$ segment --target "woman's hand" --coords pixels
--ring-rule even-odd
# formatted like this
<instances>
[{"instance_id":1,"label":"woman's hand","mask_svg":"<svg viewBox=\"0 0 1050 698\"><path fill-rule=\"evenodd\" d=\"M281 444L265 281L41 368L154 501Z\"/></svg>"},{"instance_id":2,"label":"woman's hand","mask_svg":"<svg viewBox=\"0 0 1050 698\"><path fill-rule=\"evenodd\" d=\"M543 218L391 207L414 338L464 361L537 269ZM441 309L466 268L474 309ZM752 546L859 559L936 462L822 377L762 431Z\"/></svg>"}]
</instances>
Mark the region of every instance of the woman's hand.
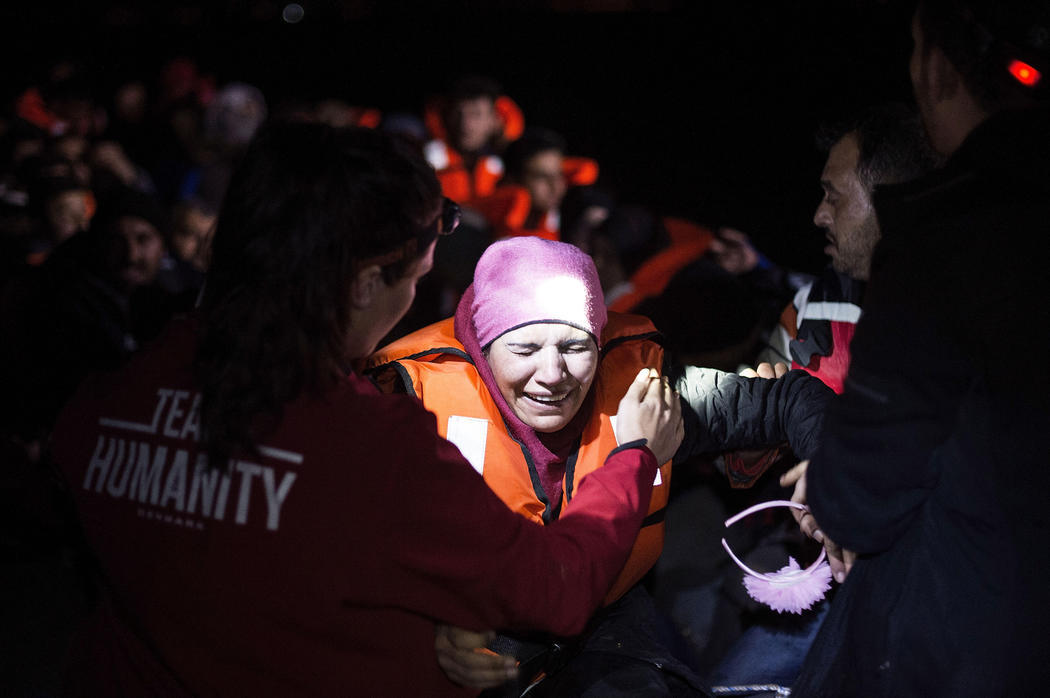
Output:
<instances>
[{"instance_id":1,"label":"woman's hand","mask_svg":"<svg viewBox=\"0 0 1050 698\"><path fill-rule=\"evenodd\" d=\"M517 677L517 662L514 657L496 654L484 648L496 636L492 631L481 633L451 626L437 625L435 637L435 648L439 665L452 682L463 686L480 690L499 686L507 681Z\"/></svg>"},{"instance_id":2,"label":"woman's hand","mask_svg":"<svg viewBox=\"0 0 1050 698\"><path fill-rule=\"evenodd\" d=\"M647 368L639 372L619 404L616 427L617 440L621 444L644 438L660 464L672 458L682 441L684 433L680 402L677 392L673 390L667 377L661 377L655 369Z\"/></svg>"}]
</instances>

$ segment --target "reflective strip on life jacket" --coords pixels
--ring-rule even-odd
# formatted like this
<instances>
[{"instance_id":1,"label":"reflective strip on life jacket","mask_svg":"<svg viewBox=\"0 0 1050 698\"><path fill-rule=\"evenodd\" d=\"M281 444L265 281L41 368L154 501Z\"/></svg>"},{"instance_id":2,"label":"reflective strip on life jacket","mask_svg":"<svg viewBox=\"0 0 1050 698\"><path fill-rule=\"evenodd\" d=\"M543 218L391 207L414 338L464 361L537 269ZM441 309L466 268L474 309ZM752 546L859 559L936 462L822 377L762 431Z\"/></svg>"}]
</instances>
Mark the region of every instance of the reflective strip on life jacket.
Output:
<instances>
[{"instance_id":1,"label":"reflective strip on life jacket","mask_svg":"<svg viewBox=\"0 0 1050 698\"><path fill-rule=\"evenodd\" d=\"M493 193L504 172L503 162L498 156L489 155L479 158L472 173L466 169L462 156L442 140L433 140L426 143L423 150L427 162L434 168L442 188L443 195L465 205L471 205L480 197L486 197Z\"/></svg>"},{"instance_id":2,"label":"reflective strip on life jacket","mask_svg":"<svg viewBox=\"0 0 1050 698\"><path fill-rule=\"evenodd\" d=\"M462 454L480 475L484 474L485 447L487 440L488 420L458 415L451 415L448 419L444 437L456 446Z\"/></svg>"},{"instance_id":3,"label":"reflective strip on life jacket","mask_svg":"<svg viewBox=\"0 0 1050 698\"><path fill-rule=\"evenodd\" d=\"M437 140L430 140L423 147L425 159L435 170L439 171L450 167L452 163L451 157L452 153L451 149L443 141Z\"/></svg>"},{"instance_id":4,"label":"reflective strip on life jacket","mask_svg":"<svg viewBox=\"0 0 1050 698\"><path fill-rule=\"evenodd\" d=\"M829 321L831 336L831 352L825 355L813 353L807 366L792 358L791 367L803 369L823 382L837 394L842 394L851 359L849 347L862 311L857 304L846 302L824 301L808 302L813 285L807 284L798 291L793 301L782 313L780 323L791 338L791 343L798 342L798 331L805 321Z\"/></svg>"},{"instance_id":5,"label":"reflective strip on life jacket","mask_svg":"<svg viewBox=\"0 0 1050 698\"><path fill-rule=\"evenodd\" d=\"M658 469L655 476L653 486L657 487L663 484L662 475L661 471ZM617 424L617 415L610 415L609 420L615 435ZM617 443L619 446L619 440L617 437Z\"/></svg>"},{"instance_id":6,"label":"reflective strip on life jacket","mask_svg":"<svg viewBox=\"0 0 1050 698\"><path fill-rule=\"evenodd\" d=\"M842 322L856 324L859 320L861 313L861 308L855 304L843 302L818 302L805 304L803 312L796 319L798 328L803 320L826 320L834 322Z\"/></svg>"},{"instance_id":7,"label":"reflective strip on life jacket","mask_svg":"<svg viewBox=\"0 0 1050 698\"><path fill-rule=\"evenodd\" d=\"M412 382L408 387L437 418L439 434L456 444L494 492L511 509L541 524L555 519L560 512L572 506L572 497L580 481L589 473L603 465L607 456L617 445L613 420L621 399L641 367L661 367L663 355L654 326L645 318L611 313L602 338L602 356L592 387L591 418L585 423L577 452L567 460L562 502L547 502L529 453L511 436L491 395L455 337L452 319L436 323L379 350L366 362L370 373L386 374L396 366L401 377ZM646 574L661 553L664 533L663 519L669 492L671 462L662 464L643 525L627 563L606 598L606 603L616 599Z\"/></svg>"}]
</instances>

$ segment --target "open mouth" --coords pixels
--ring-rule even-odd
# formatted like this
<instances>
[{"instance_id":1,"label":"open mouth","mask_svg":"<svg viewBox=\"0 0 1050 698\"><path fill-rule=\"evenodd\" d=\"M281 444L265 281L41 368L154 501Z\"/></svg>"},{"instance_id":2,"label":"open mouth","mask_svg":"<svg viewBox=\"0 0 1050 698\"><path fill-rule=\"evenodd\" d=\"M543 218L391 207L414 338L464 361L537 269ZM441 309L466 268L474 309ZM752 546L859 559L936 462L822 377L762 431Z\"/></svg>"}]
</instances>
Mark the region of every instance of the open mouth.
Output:
<instances>
[{"instance_id":1,"label":"open mouth","mask_svg":"<svg viewBox=\"0 0 1050 698\"><path fill-rule=\"evenodd\" d=\"M837 244L835 239L830 235L825 235L827 243L824 248L824 253L830 255L834 253L837 249Z\"/></svg>"},{"instance_id":2,"label":"open mouth","mask_svg":"<svg viewBox=\"0 0 1050 698\"><path fill-rule=\"evenodd\" d=\"M524 393L524 397L537 404L548 407L557 407L564 403L570 395L571 391L552 395L541 395L530 393Z\"/></svg>"}]
</instances>

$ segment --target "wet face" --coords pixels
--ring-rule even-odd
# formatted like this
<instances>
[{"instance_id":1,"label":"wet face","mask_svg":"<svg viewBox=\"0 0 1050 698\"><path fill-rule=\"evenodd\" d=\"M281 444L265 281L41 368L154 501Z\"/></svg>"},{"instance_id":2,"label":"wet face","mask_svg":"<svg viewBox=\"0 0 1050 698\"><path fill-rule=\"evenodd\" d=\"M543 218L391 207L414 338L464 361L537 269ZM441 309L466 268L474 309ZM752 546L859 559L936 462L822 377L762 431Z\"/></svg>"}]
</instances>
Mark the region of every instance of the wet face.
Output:
<instances>
[{"instance_id":1,"label":"wet face","mask_svg":"<svg viewBox=\"0 0 1050 698\"><path fill-rule=\"evenodd\" d=\"M559 208L566 193L567 185L563 169L563 154L557 150L548 150L538 153L528 160L524 169L522 184L529 192L533 208L545 212L555 210Z\"/></svg>"},{"instance_id":2,"label":"wet face","mask_svg":"<svg viewBox=\"0 0 1050 698\"><path fill-rule=\"evenodd\" d=\"M571 421L583 404L594 378L598 363L598 350L592 337L585 331L561 323L537 323L516 329L497 338L488 349L487 358L500 392L516 416L537 432L548 433L559 431Z\"/></svg>"},{"instance_id":3,"label":"wet face","mask_svg":"<svg viewBox=\"0 0 1050 698\"><path fill-rule=\"evenodd\" d=\"M454 146L461 152L472 153L482 150L501 129L502 124L496 111L493 100L488 97L480 97L460 100L453 105L450 111L450 137Z\"/></svg>"},{"instance_id":4,"label":"wet face","mask_svg":"<svg viewBox=\"0 0 1050 698\"><path fill-rule=\"evenodd\" d=\"M823 251L831 257L833 269L860 280L868 280L872 254L880 235L870 192L857 173L859 146L855 135L851 132L838 141L830 150L821 178L824 195L814 215L814 223L824 229L828 243Z\"/></svg>"},{"instance_id":5,"label":"wet face","mask_svg":"<svg viewBox=\"0 0 1050 698\"><path fill-rule=\"evenodd\" d=\"M126 244L127 254L126 264L121 271L122 280L131 287L141 286L151 283L156 277L164 251L164 245L160 232L149 222L141 218L123 215L117 222L116 229Z\"/></svg>"}]
</instances>

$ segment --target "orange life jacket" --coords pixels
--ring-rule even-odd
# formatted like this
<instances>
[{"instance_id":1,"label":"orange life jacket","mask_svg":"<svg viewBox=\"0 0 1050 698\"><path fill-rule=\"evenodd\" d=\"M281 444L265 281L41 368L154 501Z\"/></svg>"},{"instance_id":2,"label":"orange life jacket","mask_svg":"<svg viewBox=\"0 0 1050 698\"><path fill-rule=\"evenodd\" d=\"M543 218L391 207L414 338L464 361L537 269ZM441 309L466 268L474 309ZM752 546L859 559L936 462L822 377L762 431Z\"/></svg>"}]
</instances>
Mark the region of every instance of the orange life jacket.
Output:
<instances>
[{"instance_id":1,"label":"orange life jacket","mask_svg":"<svg viewBox=\"0 0 1050 698\"><path fill-rule=\"evenodd\" d=\"M670 238L670 245L646 261L631 276L629 289L609 303L609 309L619 312L630 312L648 298L660 295L677 272L703 255L709 247L714 237L712 232L696 224L686 220L669 217L662 220Z\"/></svg>"},{"instance_id":2,"label":"orange life jacket","mask_svg":"<svg viewBox=\"0 0 1050 698\"><path fill-rule=\"evenodd\" d=\"M62 135L66 131L68 124L48 108L40 91L34 87L30 87L17 98L15 105L16 115L31 124L39 128L52 136Z\"/></svg>"},{"instance_id":3,"label":"orange life jacket","mask_svg":"<svg viewBox=\"0 0 1050 698\"><path fill-rule=\"evenodd\" d=\"M503 125L501 137L505 142L510 142L518 139L524 131L525 123L523 112L514 100L504 94L494 99L493 106ZM425 106L423 117L424 125L433 138L447 141L448 135L442 115L446 106L445 99L438 98L429 100Z\"/></svg>"},{"instance_id":4,"label":"orange life jacket","mask_svg":"<svg viewBox=\"0 0 1050 698\"><path fill-rule=\"evenodd\" d=\"M424 145L424 155L436 172L444 195L462 204L471 204L475 199L491 195L504 172L502 160L496 154L479 157L472 170L468 170L460 153L449 145L447 132L442 116L446 104L440 99L429 100L424 109L424 125L434 139ZM494 100L494 108L503 125L500 139L504 142L510 142L518 139L524 131L524 116L519 106L507 96L500 96Z\"/></svg>"},{"instance_id":5,"label":"orange life jacket","mask_svg":"<svg viewBox=\"0 0 1050 698\"><path fill-rule=\"evenodd\" d=\"M532 208L530 193L525 187L509 182L502 182L489 195L476 198L471 204L491 225L493 239L520 236L534 236L556 241L560 240L560 214L556 211L550 211L533 227L525 226ZM588 186L596 183L599 173L599 166L595 160L583 157L563 157L562 172L569 186Z\"/></svg>"},{"instance_id":6,"label":"orange life jacket","mask_svg":"<svg viewBox=\"0 0 1050 698\"><path fill-rule=\"evenodd\" d=\"M424 154L429 164L434 168L442 189L443 195L462 204L469 205L478 198L491 195L504 172L503 161L497 155L488 155L478 158L473 170L468 170L461 155L443 140L432 140L424 145Z\"/></svg>"},{"instance_id":7,"label":"orange life jacket","mask_svg":"<svg viewBox=\"0 0 1050 698\"><path fill-rule=\"evenodd\" d=\"M420 330L379 350L368 359L367 369L383 390L393 391L398 382L421 399L426 408L437 416L439 434L455 444L507 507L538 523L545 523L572 506L572 497L583 477L603 465L608 454L617 446L614 428L619 402L642 367L662 367L663 353L655 327L644 317L611 313L602 335L601 359L593 385L592 415L584 427L578 450L568 458L563 482L564 502L546 502L529 454L508 432L501 413L460 342L455 337L452 317ZM604 601L609 604L641 580L659 557L664 539L664 516L669 493L671 462L660 467L646 517L626 564Z\"/></svg>"}]
</instances>

